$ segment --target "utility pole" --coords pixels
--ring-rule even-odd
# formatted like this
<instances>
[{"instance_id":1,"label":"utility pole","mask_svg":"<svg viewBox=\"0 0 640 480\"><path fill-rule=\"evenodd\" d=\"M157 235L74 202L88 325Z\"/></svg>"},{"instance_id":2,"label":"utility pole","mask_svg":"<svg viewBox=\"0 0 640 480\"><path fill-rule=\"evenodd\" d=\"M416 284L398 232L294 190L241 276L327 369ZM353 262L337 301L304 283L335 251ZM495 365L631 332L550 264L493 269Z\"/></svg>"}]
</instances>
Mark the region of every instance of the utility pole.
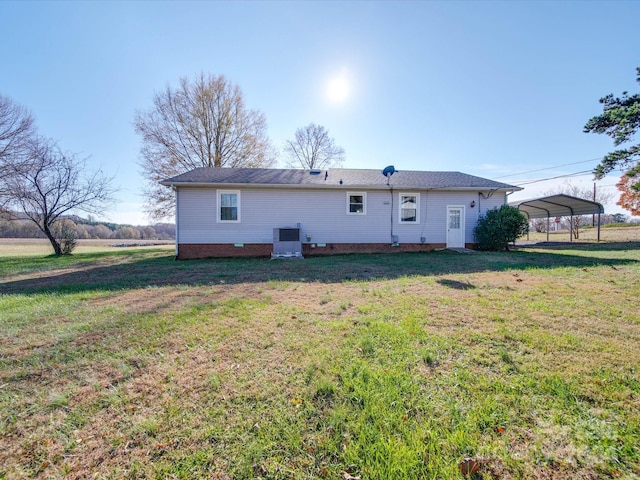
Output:
<instances>
[{"instance_id":1,"label":"utility pole","mask_svg":"<svg viewBox=\"0 0 640 480\"><path fill-rule=\"evenodd\" d=\"M596 200L596 182L594 182L593 185L593 202L597 201ZM595 226L595 214L592 214L592 226Z\"/></svg>"}]
</instances>

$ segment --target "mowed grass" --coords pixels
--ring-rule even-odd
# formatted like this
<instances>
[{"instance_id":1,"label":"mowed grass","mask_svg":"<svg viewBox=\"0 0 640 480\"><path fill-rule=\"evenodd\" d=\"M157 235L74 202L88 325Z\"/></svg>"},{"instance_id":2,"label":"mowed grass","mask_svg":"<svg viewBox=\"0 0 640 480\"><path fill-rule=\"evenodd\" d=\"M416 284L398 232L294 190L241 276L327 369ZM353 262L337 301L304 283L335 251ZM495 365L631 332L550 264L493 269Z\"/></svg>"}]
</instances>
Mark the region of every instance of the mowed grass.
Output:
<instances>
[{"instance_id":1,"label":"mowed grass","mask_svg":"<svg viewBox=\"0 0 640 480\"><path fill-rule=\"evenodd\" d=\"M258 259L221 259L175 262L166 249L135 249L82 253L63 259L33 256L0 256L0 478L56 478L349 479L463 479L460 465L477 469L473 478L554 479L638 478L640 474L640 242L521 249L509 253L350 255L290 261Z\"/></svg>"},{"instance_id":2,"label":"mowed grass","mask_svg":"<svg viewBox=\"0 0 640 480\"><path fill-rule=\"evenodd\" d=\"M606 242L632 242L640 240L640 226L636 224L609 224L601 226L600 233L600 240ZM598 227L584 226L579 229L579 239L571 238L568 230L554 231L555 226L552 218L550 223L551 229L549 233L549 241L554 242L568 242L572 243L597 242L598 238ZM532 230L528 236L530 241L543 242L547 240L547 233L536 232ZM527 235L518 240L522 242L527 241Z\"/></svg>"}]
</instances>

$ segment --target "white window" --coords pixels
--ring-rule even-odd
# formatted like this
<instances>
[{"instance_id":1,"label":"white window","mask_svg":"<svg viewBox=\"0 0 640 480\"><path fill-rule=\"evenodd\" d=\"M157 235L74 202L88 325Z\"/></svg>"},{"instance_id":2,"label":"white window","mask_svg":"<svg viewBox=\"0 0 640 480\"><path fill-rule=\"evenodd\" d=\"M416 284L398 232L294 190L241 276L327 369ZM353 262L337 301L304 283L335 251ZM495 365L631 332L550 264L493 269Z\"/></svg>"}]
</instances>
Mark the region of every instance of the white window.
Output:
<instances>
[{"instance_id":1,"label":"white window","mask_svg":"<svg viewBox=\"0 0 640 480\"><path fill-rule=\"evenodd\" d=\"M366 192L347 192L347 214L354 215L366 215Z\"/></svg>"},{"instance_id":2,"label":"white window","mask_svg":"<svg viewBox=\"0 0 640 480\"><path fill-rule=\"evenodd\" d=\"M234 190L217 190L217 197L218 204L217 215L217 222L226 223L240 222L240 191Z\"/></svg>"},{"instance_id":3,"label":"white window","mask_svg":"<svg viewBox=\"0 0 640 480\"><path fill-rule=\"evenodd\" d=\"M419 223L419 200L420 198L419 193L399 193L399 223Z\"/></svg>"}]
</instances>

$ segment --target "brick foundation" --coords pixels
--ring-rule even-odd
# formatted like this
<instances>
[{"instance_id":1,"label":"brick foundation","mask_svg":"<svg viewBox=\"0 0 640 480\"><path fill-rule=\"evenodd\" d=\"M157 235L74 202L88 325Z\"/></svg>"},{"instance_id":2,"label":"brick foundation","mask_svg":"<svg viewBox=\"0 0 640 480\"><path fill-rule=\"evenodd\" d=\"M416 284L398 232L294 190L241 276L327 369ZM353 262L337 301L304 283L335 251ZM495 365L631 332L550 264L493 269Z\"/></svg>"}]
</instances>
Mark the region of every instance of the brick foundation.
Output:
<instances>
[{"instance_id":1,"label":"brick foundation","mask_svg":"<svg viewBox=\"0 0 640 480\"><path fill-rule=\"evenodd\" d=\"M178 244L178 259L189 259L215 257L270 257L273 249L272 244L244 244L240 247L233 244Z\"/></svg>"},{"instance_id":2,"label":"brick foundation","mask_svg":"<svg viewBox=\"0 0 640 480\"><path fill-rule=\"evenodd\" d=\"M371 243L367 244L355 243L328 243L321 247L316 244L313 249L310 244L303 244L303 255L308 256L359 253L388 253L411 252L428 252L438 249L443 249L447 246L443 243L417 244L401 244L397 246L392 246L387 243ZM270 257L273 249L272 244L243 244L239 247L232 244L178 244L178 259L189 259L215 257ZM466 248L473 248L474 244L467 244Z\"/></svg>"},{"instance_id":3,"label":"brick foundation","mask_svg":"<svg viewBox=\"0 0 640 480\"><path fill-rule=\"evenodd\" d=\"M412 252L428 252L438 248L444 248L445 244L401 244L397 246L393 246L387 243L373 243L369 244L349 243L337 243L333 244L327 244L323 247L319 247L311 248L311 244L303 244L303 255L308 256L337 254L360 253L389 253Z\"/></svg>"}]
</instances>

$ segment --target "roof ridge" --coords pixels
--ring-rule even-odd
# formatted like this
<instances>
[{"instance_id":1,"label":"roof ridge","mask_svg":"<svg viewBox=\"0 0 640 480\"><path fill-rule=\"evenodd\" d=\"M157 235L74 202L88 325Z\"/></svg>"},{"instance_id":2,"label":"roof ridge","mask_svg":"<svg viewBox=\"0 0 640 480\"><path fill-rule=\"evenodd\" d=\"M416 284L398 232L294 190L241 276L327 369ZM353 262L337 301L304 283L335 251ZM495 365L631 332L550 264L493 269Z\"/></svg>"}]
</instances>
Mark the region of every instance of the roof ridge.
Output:
<instances>
[{"instance_id":1,"label":"roof ridge","mask_svg":"<svg viewBox=\"0 0 640 480\"><path fill-rule=\"evenodd\" d=\"M372 169L339 168L309 169L275 168L223 167L200 167L160 182L164 185L210 185L214 184L227 185L262 185L269 186L321 188L329 187L340 188L387 188L389 179L382 174L382 170ZM433 171L399 170L392 178L391 187L411 189L494 190L500 189L514 191L522 188L493 180L456 171Z\"/></svg>"}]
</instances>

